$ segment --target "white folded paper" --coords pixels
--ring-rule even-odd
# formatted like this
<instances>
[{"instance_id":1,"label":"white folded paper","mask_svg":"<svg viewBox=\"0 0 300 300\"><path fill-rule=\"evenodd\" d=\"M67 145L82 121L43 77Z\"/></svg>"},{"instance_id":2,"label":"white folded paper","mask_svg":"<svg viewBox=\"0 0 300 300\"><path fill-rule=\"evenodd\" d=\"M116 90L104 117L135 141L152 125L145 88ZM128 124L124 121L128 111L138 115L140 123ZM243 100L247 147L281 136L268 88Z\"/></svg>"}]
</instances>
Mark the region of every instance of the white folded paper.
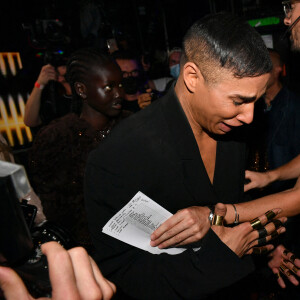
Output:
<instances>
[{"instance_id":1,"label":"white folded paper","mask_svg":"<svg viewBox=\"0 0 300 300\"><path fill-rule=\"evenodd\" d=\"M167 253L173 255L179 254L186 250L185 248L176 248L160 249L157 247L150 247L150 237L153 231L154 231L165 221L172 216L172 214L148 197L141 192L138 192L124 207L109 220L103 228L102 232L122 241L136 247L154 254Z\"/></svg>"}]
</instances>

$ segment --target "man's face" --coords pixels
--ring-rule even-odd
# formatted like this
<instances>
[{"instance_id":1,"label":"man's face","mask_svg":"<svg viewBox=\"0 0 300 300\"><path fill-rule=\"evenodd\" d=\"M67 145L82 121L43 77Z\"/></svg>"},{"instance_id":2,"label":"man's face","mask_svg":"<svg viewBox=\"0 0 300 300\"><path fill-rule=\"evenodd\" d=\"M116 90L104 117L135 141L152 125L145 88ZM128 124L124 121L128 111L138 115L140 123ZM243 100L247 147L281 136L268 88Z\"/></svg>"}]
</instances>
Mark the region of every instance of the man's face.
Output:
<instances>
[{"instance_id":1,"label":"man's face","mask_svg":"<svg viewBox=\"0 0 300 300\"><path fill-rule=\"evenodd\" d=\"M123 74L123 76L124 78L132 76L134 77L138 77L139 75L139 69L137 61L130 59L116 59L116 61L118 64Z\"/></svg>"},{"instance_id":2,"label":"man's face","mask_svg":"<svg viewBox=\"0 0 300 300\"><path fill-rule=\"evenodd\" d=\"M169 60L169 67L170 67L174 65L176 65L180 63L181 53L182 52L177 51L179 52L175 51L177 52L174 52L170 55Z\"/></svg>"},{"instance_id":3,"label":"man's face","mask_svg":"<svg viewBox=\"0 0 300 300\"><path fill-rule=\"evenodd\" d=\"M295 1L291 1L291 10L289 14L285 17L284 21L285 25L290 26L291 26L296 19L300 16L300 2ZM292 28L290 37L292 44L292 50L299 51L300 51L300 22L299 22Z\"/></svg>"},{"instance_id":4,"label":"man's face","mask_svg":"<svg viewBox=\"0 0 300 300\"><path fill-rule=\"evenodd\" d=\"M269 77L269 73L256 77L235 78L230 71L224 73L217 83L211 85L204 81L199 81L198 88L197 88L189 105L194 119L198 123L202 129L214 134L224 134L230 131L234 128L242 125L251 123L253 119L254 102L258 99L265 93L266 88Z\"/></svg>"}]
</instances>

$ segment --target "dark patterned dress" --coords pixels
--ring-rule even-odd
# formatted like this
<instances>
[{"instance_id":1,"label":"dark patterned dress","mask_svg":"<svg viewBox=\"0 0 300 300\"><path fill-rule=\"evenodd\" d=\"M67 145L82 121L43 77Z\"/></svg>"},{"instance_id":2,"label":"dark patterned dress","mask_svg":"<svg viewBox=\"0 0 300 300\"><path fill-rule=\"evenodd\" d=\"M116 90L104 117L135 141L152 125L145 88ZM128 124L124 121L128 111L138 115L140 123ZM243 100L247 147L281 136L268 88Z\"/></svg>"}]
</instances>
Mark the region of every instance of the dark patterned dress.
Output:
<instances>
[{"instance_id":1,"label":"dark patterned dress","mask_svg":"<svg viewBox=\"0 0 300 300\"><path fill-rule=\"evenodd\" d=\"M83 187L85 165L89 152L95 148L109 133L115 124L128 115L124 113L117 120L113 120L103 131L97 131L86 121L79 118L76 114L70 113L63 117L53 121L38 132L29 155L29 174L32 185L42 202L43 208L48 221L54 222L56 224L67 230L77 243L83 246L89 247L91 243L87 223L84 204Z\"/></svg>"}]
</instances>

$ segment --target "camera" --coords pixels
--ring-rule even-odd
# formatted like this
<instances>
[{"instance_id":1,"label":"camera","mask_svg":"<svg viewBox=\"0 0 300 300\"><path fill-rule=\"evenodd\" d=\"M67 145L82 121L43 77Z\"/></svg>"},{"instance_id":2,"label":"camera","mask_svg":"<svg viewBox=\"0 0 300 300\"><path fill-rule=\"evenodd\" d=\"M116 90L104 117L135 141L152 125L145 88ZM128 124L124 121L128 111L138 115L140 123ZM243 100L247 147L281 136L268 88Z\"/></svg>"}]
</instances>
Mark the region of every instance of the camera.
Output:
<instances>
[{"instance_id":1,"label":"camera","mask_svg":"<svg viewBox=\"0 0 300 300\"><path fill-rule=\"evenodd\" d=\"M62 60L64 59L64 53L69 46L68 46L71 42L70 38L64 31L63 23L57 19L37 19L34 24L23 23L22 28L29 33L29 38L33 46L38 49L40 49L45 53L39 53L40 55L44 55L44 64L50 64L56 67L65 64Z\"/></svg>"},{"instance_id":2,"label":"camera","mask_svg":"<svg viewBox=\"0 0 300 300\"><path fill-rule=\"evenodd\" d=\"M0 207L0 265L13 268L20 276L23 280L29 292L35 297L51 297L51 286L49 278L47 261L46 257L42 254L41 247L42 244L50 241L55 241L59 243L66 249L70 249L76 245L74 241L66 230L50 222L46 221L38 226L34 226L34 219L36 215L37 209L34 205L28 204L26 200L19 201L30 192L31 188L24 167L20 165L3 161L0 161L0 192L1 196Z\"/></svg>"}]
</instances>

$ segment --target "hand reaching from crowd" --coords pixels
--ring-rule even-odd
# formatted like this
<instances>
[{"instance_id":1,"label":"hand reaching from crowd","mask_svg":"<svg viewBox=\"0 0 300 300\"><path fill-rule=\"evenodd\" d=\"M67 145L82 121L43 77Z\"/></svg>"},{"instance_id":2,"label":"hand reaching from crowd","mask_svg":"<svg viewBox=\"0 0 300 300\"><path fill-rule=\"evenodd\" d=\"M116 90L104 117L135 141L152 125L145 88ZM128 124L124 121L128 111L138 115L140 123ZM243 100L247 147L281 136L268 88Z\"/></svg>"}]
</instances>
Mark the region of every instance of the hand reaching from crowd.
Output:
<instances>
[{"instance_id":1,"label":"hand reaching from crowd","mask_svg":"<svg viewBox=\"0 0 300 300\"><path fill-rule=\"evenodd\" d=\"M290 282L296 286L299 285L299 281L296 277L300 277L300 259L296 258L294 254L286 249L283 245L279 245L270 255L271 259L268 264L272 271L277 277L277 281L281 288L285 288L286 286L285 281L284 283L284 278L288 279Z\"/></svg>"},{"instance_id":2,"label":"hand reaching from crowd","mask_svg":"<svg viewBox=\"0 0 300 300\"><path fill-rule=\"evenodd\" d=\"M116 291L116 288L114 284L104 278L96 264L83 248L74 248L67 251L56 242L50 242L42 245L42 251L47 257L48 262L50 279L52 288L52 299L102 299L107 300L112 298ZM34 299L28 292L23 282L16 272L9 268L5 267L0 267L0 285L6 300L25 299ZM50 299L48 298L38 298L41 299Z\"/></svg>"},{"instance_id":3,"label":"hand reaching from crowd","mask_svg":"<svg viewBox=\"0 0 300 300\"><path fill-rule=\"evenodd\" d=\"M253 254L267 252L273 249L273 245L266 245L269 241L285 231L285 228L281 226L288 219L284 217L271 221L282 210L278 209L274 209L249 222L242 223L232 228L231 227L217 226L213 225L212 229L227 246L240 257L249 254ZM222 204L217 204L215 208L215 215L222 217L225 217L226 213L226 206Z\"/></svg>"},{"instance_id":4,"label":"hand reaching from crowd","mask_svg":"<svg viewBox=\"0 0 300 300\"><path fill-rule=\"evenodd\" d=\"M141 109L145 108L146 107L151 104L152 96L151 94L152 90L153 89L148 89L147 88L146 93L140 94L138 97L138 104Z\"/></svg>"},{"instance_id":5,"label":"hand reaching from crowd","mask_svg":"<svg viewBox=\"0 0 300 300\"><path fill-rule=\"evenodd\" d=\"M274 209L251 222L242 223L234 228L214 225L211 227L214 231L225 244L240 257L247 254L267 252L273 249L273 245L264 245L279 234L285 232L285 228L281 225L288 219L284 217L277 220L271 221L282 210L278 209ZM152 233L150 245L154 247L163 248L181 246L199 241L205 236L210 227L210 223L208 219L209 209L206 207L200 207L194 206L179 211L171 217ZM217 204L215 208L215 214L223 218L226 214L226 206L222 204Z\"/></svg>"},{"instance_id":6,"label":"hand reaching from crowd","mask_svg":"<svg viewBox=\"0 0 300 300\"><path fill-rule=\"evenodd\" d=\"M251 189L258 188L262 188L270 184L273 180L269 172L257 172L246 170L245 174L245 178L249 180L250 180L250 182L244 185L244 191L246 192L250 190Z\"/></svg>"}]
</instances>

